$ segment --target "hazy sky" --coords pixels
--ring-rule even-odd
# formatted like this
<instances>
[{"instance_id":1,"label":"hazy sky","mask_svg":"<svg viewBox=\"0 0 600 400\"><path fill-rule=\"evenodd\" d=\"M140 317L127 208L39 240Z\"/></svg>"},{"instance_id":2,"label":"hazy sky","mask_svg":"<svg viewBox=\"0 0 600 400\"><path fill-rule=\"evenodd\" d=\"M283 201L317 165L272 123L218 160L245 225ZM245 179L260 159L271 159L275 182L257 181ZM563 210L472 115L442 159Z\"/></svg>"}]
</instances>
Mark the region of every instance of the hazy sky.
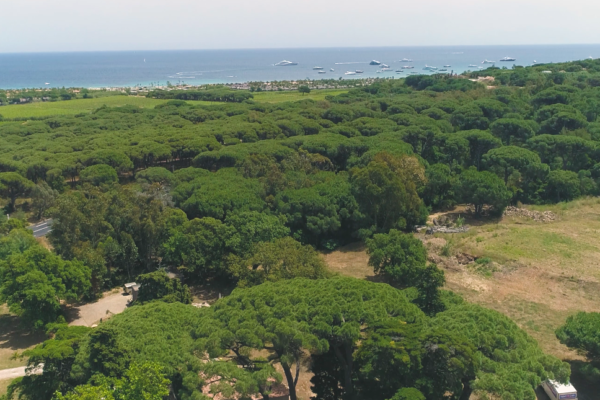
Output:
<instances>
[{"instance_id":1,"label":"hazy sky","mask_svg":"<svg viewBox=\"0 0 600 400\"><path fill-rule=\"evenodd\" d=\"M600 43L600 0L311 0L1 0L3 18L0 27L0 52L127 50L313 47L331 47L433 45L550 44L585 43Z\"/></svg>"}]
</instances>

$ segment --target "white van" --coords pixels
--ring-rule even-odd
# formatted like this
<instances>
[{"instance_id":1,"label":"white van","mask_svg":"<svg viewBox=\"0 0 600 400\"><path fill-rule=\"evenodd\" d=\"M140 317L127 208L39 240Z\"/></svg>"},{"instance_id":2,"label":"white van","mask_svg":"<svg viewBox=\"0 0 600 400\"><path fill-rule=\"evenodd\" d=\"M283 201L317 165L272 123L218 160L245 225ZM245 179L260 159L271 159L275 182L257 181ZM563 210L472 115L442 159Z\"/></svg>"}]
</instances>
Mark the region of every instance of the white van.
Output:
<instances>
[{"instance_id":1,"label":"white van","mask_svg":"<svg viewBox=\"0 0 600 400\"><path fill-rule=\"evenodd\" d=\"M577 392L575 388L569 383L565 385L552 380L547 380L542 383L542 386L547 395L553 400L573 399L577 399Z\"/></svg>"}]
</instances>

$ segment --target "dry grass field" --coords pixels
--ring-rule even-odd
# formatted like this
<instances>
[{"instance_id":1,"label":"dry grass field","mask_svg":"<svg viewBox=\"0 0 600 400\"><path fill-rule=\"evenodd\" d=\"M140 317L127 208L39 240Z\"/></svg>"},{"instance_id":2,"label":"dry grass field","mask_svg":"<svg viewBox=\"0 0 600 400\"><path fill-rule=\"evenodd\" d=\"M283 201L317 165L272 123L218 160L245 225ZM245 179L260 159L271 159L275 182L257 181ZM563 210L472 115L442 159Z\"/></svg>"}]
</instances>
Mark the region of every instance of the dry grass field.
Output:
<instances>
[{"instance_id":1,"label":"dry grass field","mask_svg":"<svg viewBox=\"0 0 600 400\"><path fill-rule=\"evenodd\" d=\"M6 392L8 385L13 381L11 380L0 380L0 396L2 396L7 393Z\"/></svg>"},{"instance_id":2,"label":"dry grass field","mask_svg":"<svg viewBox=\"0 0 600 400\"><path fill-rule=\"evenodd\" d=\"M430 260L446 271L446 288L461 294L465 299L499 311L509 316L538 341L544 350L566 360L582 359L579 355L559 343L554 334L555 329L563 323L568 316L578 311L600 311L600 199L588 198L558 205L529 207L533 210L549 210L556 214L556 220L549 222L536 222L530 219L509 217L498 219L486 218L476 219L466 214L463 207L448 214L461 214L472 228L468 232L461 234L418 235L428 248ZM368 258L363 245L354 244L324 255L332 271L359 278L373 279L373 270L367 266ZM474 259L483 259L484 263L475 263Z\"/></svg>"}]
</instances>

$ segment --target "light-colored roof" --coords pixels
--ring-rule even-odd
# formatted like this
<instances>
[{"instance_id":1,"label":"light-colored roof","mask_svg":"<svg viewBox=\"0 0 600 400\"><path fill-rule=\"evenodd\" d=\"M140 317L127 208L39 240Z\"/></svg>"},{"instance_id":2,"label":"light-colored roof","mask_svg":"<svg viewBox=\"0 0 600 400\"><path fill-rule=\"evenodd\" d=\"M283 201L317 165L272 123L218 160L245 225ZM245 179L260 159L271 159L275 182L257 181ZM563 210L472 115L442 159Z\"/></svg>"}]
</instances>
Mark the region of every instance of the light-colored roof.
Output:
<instances>
[{"instance_id":1,"label":"light-colored roof","mask_svg":"<svg viewBox=\"0 0 600 400\"><path fill-rule=\"evenodd\" d=\"M549 381L554 387L558 394L567 394L576 392L576 390L571 383L563 384L553 380L549 380Z\"/></svg>"}]
</instances>

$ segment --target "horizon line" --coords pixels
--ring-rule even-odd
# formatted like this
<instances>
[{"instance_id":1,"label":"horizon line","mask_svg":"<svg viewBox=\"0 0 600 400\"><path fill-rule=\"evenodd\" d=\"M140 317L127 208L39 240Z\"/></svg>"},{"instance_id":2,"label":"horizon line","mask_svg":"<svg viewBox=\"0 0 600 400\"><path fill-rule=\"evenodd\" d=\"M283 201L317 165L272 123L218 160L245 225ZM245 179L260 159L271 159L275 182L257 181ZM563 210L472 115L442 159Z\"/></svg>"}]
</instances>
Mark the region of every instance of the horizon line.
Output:
<instances>
[{"instance_id":1,"label":"horizon line","mask_svg":"<svg viewBox=\"0 0 600 400\"><path fill-rule=\"evenodd\" d=\"M263 50L314 50L321 49L325 50L330 49L366 49L379 48L383 49L398 48L407 48L426 47L431 48L476 47L515 47L538 46L598 46L600 43L568 43L546 44L539 44L531 43L529 44L504 44L482 45L409 45L387 46L333 46L311 47L265 47L231 48L224 48L218 49L214 48L164 49L137 49L115 50L80 50L58 51L33 51L11 52L0 52L0 55L46 54L61 54L84 53L103 53L136 52L168 52L191 51L240 51Z\"/></svg>"}]
</instances>

